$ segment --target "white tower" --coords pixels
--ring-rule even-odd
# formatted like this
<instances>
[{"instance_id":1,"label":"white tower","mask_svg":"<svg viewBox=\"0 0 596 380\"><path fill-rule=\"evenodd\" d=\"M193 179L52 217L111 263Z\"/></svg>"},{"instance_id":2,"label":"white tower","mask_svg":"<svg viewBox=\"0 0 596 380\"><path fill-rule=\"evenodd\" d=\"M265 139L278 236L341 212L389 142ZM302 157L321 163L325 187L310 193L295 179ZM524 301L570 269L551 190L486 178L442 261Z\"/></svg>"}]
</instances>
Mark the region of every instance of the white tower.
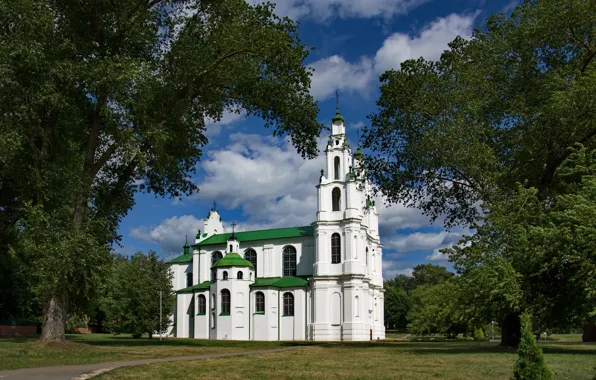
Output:
<instances>
[{"instance_id":1,"label":"white tower","mask_svg":"<svg viewBox=\"0 0 596 380\"><path fill-rule=\"evenodd\" d=\"M332 120L332 132L325 151L327 160L326 171L322 171L319 184L317 185L318 195L317 221L313 223L315 239L315 257L311 284L313 313L309 332L312 340L368 340L371 334L384 338L384 331L374 323L379 320L379 301L382 297L381 256L381 246L378 234L378 216L374 203L371 199L370 185L364 174L363 163L364 155L359 149L353 156L345 133L344 119L337 110ZM373 252L378 253L378 263L373 262ZM375 279L375 263L379 274ZM382 328L382 318L378 323Z\"/></svg>"}]
</instances>

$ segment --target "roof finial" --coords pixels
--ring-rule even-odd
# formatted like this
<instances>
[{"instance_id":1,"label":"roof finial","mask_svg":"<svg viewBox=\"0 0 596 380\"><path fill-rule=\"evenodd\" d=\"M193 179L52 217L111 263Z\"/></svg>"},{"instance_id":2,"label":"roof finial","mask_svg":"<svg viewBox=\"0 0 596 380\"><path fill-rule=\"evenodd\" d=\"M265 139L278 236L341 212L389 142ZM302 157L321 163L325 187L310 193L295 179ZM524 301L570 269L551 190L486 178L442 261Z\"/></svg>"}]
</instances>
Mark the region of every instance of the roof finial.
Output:
<instances>
[{"instance_id":1,"label":"roof finial","mask_svg":"<svg viewBox=\"0 0 596 380\"><path fill-rule=\"evenodd\" d=\"M216 207L216 203L214 200L213 204L212 211L217 211Z\"/></svg>"},{"instance_id":2,"label":"roof finial","mask_svg":"<svg viewBox=\"0 0 596 380\"><path fill-rule=\"evenodd\" d=\"M188 236L186 233L186 244L188 244Z\"/></svg>"},{"instance_id":3,"label":"roof finial","mask_svg":"<svg viewBox=\"0 0 596 380\"><path fill-rule=\"evenodd\" d=\"M235 226L238 225L234 222L232 222L231 225L233 229L232 236L233 237L234 237L235 231Z\"/></svg>"},{"instance_id":4,"label":"roof finial","mask_svg":"<svg viewBox=\"0 0 596 380\"><path fill-rule=\"evenodd\" d=\"M336 114L339 114L339 104L338 95L338 91L336 88Z\"/></svg>"}]
</instances>

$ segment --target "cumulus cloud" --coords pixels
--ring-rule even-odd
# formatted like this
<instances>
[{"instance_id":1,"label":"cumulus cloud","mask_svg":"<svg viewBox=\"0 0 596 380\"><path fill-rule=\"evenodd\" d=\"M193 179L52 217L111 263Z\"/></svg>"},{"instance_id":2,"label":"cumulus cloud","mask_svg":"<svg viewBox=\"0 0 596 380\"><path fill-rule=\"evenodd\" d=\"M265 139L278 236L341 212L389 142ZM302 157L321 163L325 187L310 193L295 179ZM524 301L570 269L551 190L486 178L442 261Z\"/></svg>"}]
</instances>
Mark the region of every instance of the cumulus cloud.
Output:
<instances>
[{"instance_id":1,"label":"cumulus cloud","mask_svg":"<svg viewBox=\"0 0 596 380\"><path fill-rule=\"evenodd\" d=\"M430 60L437 60L443 52L449 48L447 44L458 36L469 38L472 34L474 22L479 12L471 14L453 14L439 18L427 25L416 35L411 35L404 33L394 33L387 38L373 57L362 57L354 62L346 61L342 56L336 55L324 58L314 62L309 66L315 70L312 80L311 94L318 100L323 100L330 97L336 89L342 90L349 93L355 92L368 93L377 85L376 81L379 75L389 69L399 69L401 63L409 59L416 59L420 57Z\"/></svg>"},{"instance_id":2,"label":"cumulus cloud","mask_svg":"<svg viewBox=\"0 0 596 380\"><path fill-rule=\"evenodd\" d=\"M396 250L398 252L407 252L423 250L432 250L441 247L451 246L459 241L461 237L460 233L443 231L436 233L428 233L418 232L406 235L398 235L387 240L384 244L387 248Z\"/></svg>"},{"instance_id":3,"label":"cumulus cloud","mask_svg":"<svg viewBox=\"0 0 596 380\"><path fill-rule=\"evenodd\" d=\"M273 0L272 2L276 4L276 13L283 16L287 16L294 19L310 18L320 22L337 17L345 19L348 18L369 18L378 17L389 18L394 16L408 13L411 10L429 1L430 0ZM248 0L252 4L261 3L265 0Z\"/></svg>"},{"instance_id":4,"label":"cumulus cloud","mask_svg":"<svg viewBox=\"0 0 596 380\"><path fill-rule=\"evenodd\" d=\"M404 265L398 262L394 261L389 261L383 260L383 280L390 280L401 274L411 277L414 269L410 267L404 268Z\"/></svg>"},{"instance_id":5,"label":"cumulus cloud","mask_svg":"<svg viewBox=\"0 0 596 380\"><path fill-rule=\"evenodd\" d=\"M222 130L233 125L238 121L242 120L245 116L244 112L238 111L238 112L231 110L225 110L223 113L222 118L218 121L208 118L205 121L206 127L205 136L209 138L215 137L221 134Z\"/></svg>"},{"instance_id":6,"label":"cumulus cloud","mask_svg":"<svg viewBox=\"0 0 596 380\"><path fill-rule=\"evenodd\" d=\"M159 244L162 252L166 257L178 254L181 254L185 238L188 234L189 244L194 243L194 238L199 228L203 227L203 221L198 219L191 215L185 215L178 217L173 217L163 220L159 225L150 227L146 226L141 226L131 229L129 234L131 237L153 243Z\"/></svg>"},{"instance_id":7,"label":"cumulus cloud","mask_svg":"<svg viewBox=\"0 0 596 380\"><path fill-rule=\"evenodd\" d=\"M315 185L317 184L321 169L325 167L325 158L323 154L312 160L305 160L298 154L288 140L251 134L236 133L230 135L230 144L223 149L210 151L202 163L202 168L205 173L204 179L199 183L200 193L193 197L208 203L214 200L226 208L241 208L247 220L243 223L256 227L274 227L308 225L314 220L317 202ZM321 138L318 146L323 149L325 139Z\"/></svg>"}]
</instances>

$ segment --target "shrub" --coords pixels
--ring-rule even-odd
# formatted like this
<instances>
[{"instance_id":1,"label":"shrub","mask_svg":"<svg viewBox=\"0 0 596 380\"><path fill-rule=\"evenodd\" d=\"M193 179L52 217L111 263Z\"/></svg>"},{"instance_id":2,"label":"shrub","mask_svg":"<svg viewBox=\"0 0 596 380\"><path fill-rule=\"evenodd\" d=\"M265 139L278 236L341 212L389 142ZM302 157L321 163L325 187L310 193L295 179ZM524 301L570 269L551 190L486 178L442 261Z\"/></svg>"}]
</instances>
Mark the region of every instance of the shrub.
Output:
<instances>
[{"instance_id":1,"label":"shrub","mask_svg":"<svg viewBox=\"0 0 596 380\"><path fill-rule=\"evenodd\" d=\"M542 350L536 341L535 336L532 330L530 315L524 313L521 317L521 341L517 350L517 358L514 366L513 379L520 380L540 380L553 379L553 374L548 368L544 360Z\"/></svg>"},{"instance_id":2,"label":"shrub","mask_svg":"<svg viewBox=\"0 0 596 380\"><path fill-rule=\"evenodd\" d=\"M473 335L473 339L476 340L486 340L482 327L476 327L474 330Z\"/></svg>"}]
</instances>

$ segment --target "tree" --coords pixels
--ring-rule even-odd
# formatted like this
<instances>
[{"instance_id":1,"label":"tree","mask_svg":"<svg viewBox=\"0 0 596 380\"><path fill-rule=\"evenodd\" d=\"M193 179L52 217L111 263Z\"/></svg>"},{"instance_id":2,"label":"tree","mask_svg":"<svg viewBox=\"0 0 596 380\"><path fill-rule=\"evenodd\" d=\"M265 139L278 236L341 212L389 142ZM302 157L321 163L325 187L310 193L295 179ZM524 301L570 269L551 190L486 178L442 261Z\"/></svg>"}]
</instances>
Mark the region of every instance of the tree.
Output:
<instances>
[{"instance_id":1,"label":"tree","mask_svg":"<svg viewBox=\"0 0 596 380\"><path fill-rule=\"evenodd\" d=\"M101 308L106 316L106 326L112 333L131 333L135 338L147 333L151 339L154 332L165 333L172 322L170 317L174 310L176 298L172 284L172 274L168 265L165 261L158 259L155 251L149 251L148 256L139 251L129 259L119 256L115 256L106 287L106 294L101 301ZM160 322L160 290L162 294L162 318Z\"/></svg>"},{"instance_id":2,"label":"tree","mask_svg":"<svg viewBox=\"0 0 596 380\"><path fill-rule=\"evenodd\" d=\"M409 322L408 318L408 314L412 308L413 304L412 292L419 286L431 286L443 282L454 275L444 267L431 264L420 264L414 267L411 277L402 274L395 277L393 280L385 281L384 286L386 290L384 301L385 305L385 321L390 326L400 328L406 328Z\"/></svg>"},{"instance_id":3,"label":"tree","mask_svg":"<svg viewBox=\"0 0 596 380\"><path fill-rule=\"evenodd\" d=\"M368 173L389 201L420 208L432 218L445 214L447 226L473 223L478 215L478 203L503 198L516 191L518 182L527 188L537 188L540 199L546 199L556 190L555 171L569 155L568 148L579 142L588 148L596 146L596 109L594 101L596 86L596 26L594 22L594 4L592 0L525 0L507 19L502 13L490 16L484 26L474 32L470 40L456 38L437 62L422 59L405 61L399 70L389 70L382 75L381 95L377 103L380 111L370 116L372 125L364 130L362 145L373 153L367 161Z\"/></svg>"},{"instance_id":4,"label":"tree","mask_svg":"<svg viewBox=\"0 0 596 380\"><path fill-rule=\"evenodd\" d=\"M455 338L458 334L467 332L468 328L468 321L465 317L464 308L463 293L457 279L453 278L433 286L421 286L416 288L412 295L413 301L413 306L408 316L409 323L408 328L411 332L419 335L436 334L442 334L449 338Z\"/></svg>"},{"instance_id":5,"label":"tree","mask_svg":"<svg viewBox=\"0 0 596 380\"><path fill-rule=\"evenodd\" d=\"M522 337L520 344L517 350L517 358L515 362L514 369L513 379L520 380L542 380L553 379L553 374L548 368L544 360L542 350L538 345L532 329L531 317L526 313L521 315Z\"/></svg>"},{"instance_id":6,"label":"tree","mask_svg":"<svg viewBox=\"0 0 596 380\"><path fill-rule=\"evenodd\" d=\"M139 191L177 197L197 190L190 178L207 142L205 118L219 120L227 109L263 118L266 127L272 127L274 135L290 137L297 150L306 158L316 155L316 138L323 126L315 120L319 109L309 93L310 71L302 64L310 49L299 40L295 22L275 16L271 4L248 5L244 0L121 0L0 0L0 195L0 220L8 220L4 225L17 225L16 237L8 243L13 255L28 262L30 285L43 309L42 340L63 340L65 322L70 307L82 307L90 301L110 259L108 246L119 239L117 228L121 219L134 204L134 194Z\"/></svg>"},{"instance_id":7,"label":"tree","mask_svg":"<svg viewBox=\"0 0 596 380\"><path fill-rule=\"evenodd\" d=\"M472 318L499 313L505 345L519 341L519 315L523 309L532 312L539 326L548 327L576 324L593 317L591 291L593 283L588 271L595 261L588 244L593 235L588 225L594 204L590 195L591 174L575 171L575 177L564 174L574 163L578 143L589 157L596 145L596 32L593 0L539 1L526 0L508 18L501 14L491 16L483 27L475 31L470 40L456 38L437 63L421 59L404 62L399 69L383 73L379 111L371 117L372 126L364 131L363 146L372 150L367 171L389 201L403 201L409 206L421 208L432 220L444 214L446 227L461 224L473 226L477 233L448 252L455 268L470 287L467 294L490 294L473 302ZM489 287L498 282L497 273L507 273L507 286ZM587 208L582 212L571 202L581 202ZM491 297L500 299L495 305L485 301Z\"/></svg>"}]
</instances>

